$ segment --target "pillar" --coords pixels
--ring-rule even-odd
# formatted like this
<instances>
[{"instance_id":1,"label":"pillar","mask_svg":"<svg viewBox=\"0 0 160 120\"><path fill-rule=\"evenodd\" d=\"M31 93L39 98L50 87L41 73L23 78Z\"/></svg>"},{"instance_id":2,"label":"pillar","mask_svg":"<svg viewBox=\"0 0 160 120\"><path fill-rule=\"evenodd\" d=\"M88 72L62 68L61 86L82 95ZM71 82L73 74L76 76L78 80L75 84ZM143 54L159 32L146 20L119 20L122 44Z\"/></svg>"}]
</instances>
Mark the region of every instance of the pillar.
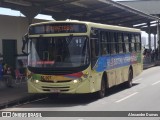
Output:
<instances>
[{"instance_id":1,"label":"pillar","mask_svg":"<svg viewBox=\"0 0 160 120\"><path fill-rule=\"evenodd\" d=\"M59 20L66 20L70 18L70 14L68 13L64 13L66 12L59 13L53 12L52 18L58 21Z\"/></svg>"},{"instance_id":2,"label":"pillar","mask_svg":"<svg viewBox=\"0 0 160 120\"><path fill-rule=\"evenodd\" d=\"M160 59L160 30L159 21L157 21L157 36L158 48L158 59Z\"/></svg>"},{"instance_id":3,"label":"pillar","mask_svg":"<svg viewBox=\"0 0 160 120\"><path fill-rule=\"evenodd\" d=\"M28 23L29 25L32 24L34 17L38 15L41 11L42 8L40 7L36 7L30 6L32 7L27 7L20 10L22 14L24 14L28 20Z\"/></svg>"},{"instance_id":4,"label":"pillar","mask_svg":"<svg viewBox=\"0 0 160 120\"><path fill-rule=\"evenodd\" d=\"M156 34L154 34L154 50L156 50Z\"/></svg>"},{"instance_id":5,"label":"pillar","mask_svg":"<svg viewBox=\"0 0 160 120\"><path fill-rule=\"evenodd\" d=\"M149 48L151 51L151 35L150 26L150 22L147 23L148 27L148 40Z\"/></svg>"}]
</instances>

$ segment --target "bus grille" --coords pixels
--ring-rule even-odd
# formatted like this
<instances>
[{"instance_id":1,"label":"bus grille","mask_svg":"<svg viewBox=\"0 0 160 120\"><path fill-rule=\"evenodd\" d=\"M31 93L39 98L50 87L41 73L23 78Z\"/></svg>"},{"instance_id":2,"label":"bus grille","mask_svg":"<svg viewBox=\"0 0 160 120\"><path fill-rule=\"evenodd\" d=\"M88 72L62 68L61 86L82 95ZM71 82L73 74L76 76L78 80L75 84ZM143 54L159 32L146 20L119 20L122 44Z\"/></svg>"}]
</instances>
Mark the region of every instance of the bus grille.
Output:
<instances>
[{"instance_id":1,"label":"bus grille","mask_svg":"<svg viewBox=\"0 0 160 120\"><path fill-rule=\"evenodd\" d=\"M54 81L49 81L41 80L41 82L54 83L61 83L67 82L71 82L73 80L58 80L60 81L57 80L56 82Z\"/></svg>"},{"instance_id":2,"label":"bus grille","mask_svg":"<svg viewBox=\"0 0 160 120\"><path fill-rule=\"evenodd\" d=\"M57 89L61 91L59 92L62 92L69 91L70 87L66 86L67 87L52 87L42 86L43 91L48 91L49 92L53 90L51 89Z\"/></svg>"}]
</instances>

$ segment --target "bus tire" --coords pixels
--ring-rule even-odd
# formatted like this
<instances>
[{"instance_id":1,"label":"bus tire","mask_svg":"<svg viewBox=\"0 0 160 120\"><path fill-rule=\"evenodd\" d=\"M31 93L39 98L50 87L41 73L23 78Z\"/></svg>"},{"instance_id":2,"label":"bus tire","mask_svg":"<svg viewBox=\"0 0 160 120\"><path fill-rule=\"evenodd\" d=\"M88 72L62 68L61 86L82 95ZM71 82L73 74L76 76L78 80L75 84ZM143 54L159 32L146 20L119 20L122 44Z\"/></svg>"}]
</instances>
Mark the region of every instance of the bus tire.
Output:
<instances>
[{"instance_id":1,"label":"bus tire","mask_svg":"<svg viewBox=\"0 0 160 120\"><path fill-rule=\"evenodd\" d=\"M127 88L131 88L133 84L132 81L133 77L133 73L132 69L129 69L128 76L128 81L126 82L126 86Z\"/></svg>"},{"instance_id":2,"label":"bus tire","mask_svg":"<svg viewBox=\"0 0 160 120\"><path fill-rule=\"evenodd\" d=\"M96 98L100 98L98 99L105 97L106 93L106 84L104 78L104 76L101 81L101 86L100 91L98 91L96 96L98 97Z\"/></svg>"}]
</instances>

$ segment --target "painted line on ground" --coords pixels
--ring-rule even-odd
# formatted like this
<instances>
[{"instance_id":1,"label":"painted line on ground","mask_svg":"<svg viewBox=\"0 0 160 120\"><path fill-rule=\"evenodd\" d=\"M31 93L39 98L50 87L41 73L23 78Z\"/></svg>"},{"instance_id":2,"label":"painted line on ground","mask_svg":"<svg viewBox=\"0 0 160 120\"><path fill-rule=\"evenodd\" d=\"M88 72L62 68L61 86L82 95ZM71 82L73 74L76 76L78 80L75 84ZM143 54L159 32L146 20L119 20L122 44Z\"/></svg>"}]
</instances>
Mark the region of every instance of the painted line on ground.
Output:
<instances>
[{"instance_id":1,"label":"painted line on ground","mask_svg":"<svg viewBox=\"0 0 160 120\"><path fill-rule=\"evenodd\" d=\"M131 97L137 94L139 92L135 92L135 93L129 95L115 102L118 103Z\"/></svg>"},{"instance_id":2,"label":"painted line on ground","mask_svg":"<svg viewBox=\"0 0 160 120\"><path fill-rule=\"evenodd\" d=\"M49 97L44 97L46 98L42 98L35 100L31 101L30 103L36 102L47 99Z\"/></svg>"},{"instance_id":3,"label":"painted line on ground","mask_svg":"<svg viewBox=\"0 0 160 120\"><path fill-rule=\"evenodd\" d=\"M158 81L156 82L151 85L155 85L159 83L160 83L160 81Z\"/></svg>"},{"instance_id":4,"label":"painted line on ground","mask_svg":"<svg viewBox=\"0 0 160 120\"><path fill-rule=\"evenodd\" d=\"M140 78L135 80L132 82L136 82L142 80L142 78Z\"/></svg>"}]
</instances>

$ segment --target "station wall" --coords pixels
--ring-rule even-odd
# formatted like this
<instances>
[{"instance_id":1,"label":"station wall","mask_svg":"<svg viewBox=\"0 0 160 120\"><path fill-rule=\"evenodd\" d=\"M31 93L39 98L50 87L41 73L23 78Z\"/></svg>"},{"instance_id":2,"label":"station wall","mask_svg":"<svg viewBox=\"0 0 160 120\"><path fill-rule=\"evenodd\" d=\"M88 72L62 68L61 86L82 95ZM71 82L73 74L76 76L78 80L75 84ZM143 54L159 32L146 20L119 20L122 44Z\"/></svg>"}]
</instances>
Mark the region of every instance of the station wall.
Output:
<instances>
[{"instance_id":1,"label":"station wall","mask_svg":"<svg viewBox=\"0 0 160 120\"><path fill-rule=\"evenodd\" d=\"M2 40L5 39L13 39L17 40L17 54L22 54L21 50L22 46L22 38L27 31L28 29L28 20L24 17L18 17L12 16L0 15L0 55L4 54L3 53L2 44ZM45 21L46 20L34 19L33 22L34 23Z\"/></svg>"}]
</instances>

